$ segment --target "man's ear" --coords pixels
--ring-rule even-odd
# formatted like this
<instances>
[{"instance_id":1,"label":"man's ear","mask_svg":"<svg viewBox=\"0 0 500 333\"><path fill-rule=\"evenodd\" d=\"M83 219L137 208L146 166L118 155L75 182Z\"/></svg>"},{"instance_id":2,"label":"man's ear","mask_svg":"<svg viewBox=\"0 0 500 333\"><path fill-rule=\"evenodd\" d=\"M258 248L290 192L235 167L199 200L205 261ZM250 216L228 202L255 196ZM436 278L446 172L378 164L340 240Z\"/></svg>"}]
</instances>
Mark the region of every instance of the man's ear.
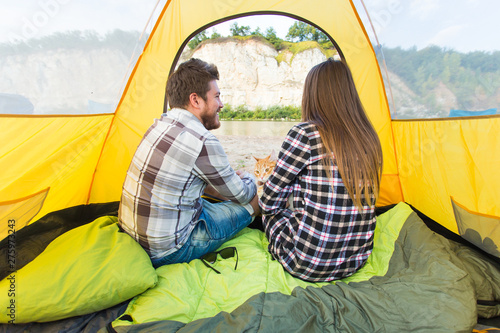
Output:
<instances>
[{"instance_id":1,"label":"man's ear","mask_svg":"<svg viewBox=\"0 0 500 333\"><path fill-rule=\"evenodd\" d=\"M189 96L189 105L194 108L198 108L199 106L199 99L200 97L195 93L191 93Z\"/></svg>"}]
</instances>

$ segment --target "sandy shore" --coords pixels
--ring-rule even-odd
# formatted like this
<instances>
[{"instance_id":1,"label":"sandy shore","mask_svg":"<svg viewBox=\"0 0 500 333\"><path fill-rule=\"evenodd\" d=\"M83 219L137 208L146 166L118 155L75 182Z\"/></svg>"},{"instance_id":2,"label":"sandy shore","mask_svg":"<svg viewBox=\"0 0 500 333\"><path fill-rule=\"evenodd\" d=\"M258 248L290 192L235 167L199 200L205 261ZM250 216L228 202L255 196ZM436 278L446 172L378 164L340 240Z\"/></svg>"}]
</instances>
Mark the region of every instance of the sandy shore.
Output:
<instances>
[{"instance_id":1,"label":"sandy shore","mask_svg":"<svg viewBox=\"0 0 500 333\"><path fill-rule=\"evenodd\" d=\"M217 135L217 137L223 146L228 157L231 165L235 170L242 169L252 171L256 160L251 156L262 158L268 156L274 148L277 157L284 137L272 136L250 136L228 135Z\"/></svg>"}]
</instances>

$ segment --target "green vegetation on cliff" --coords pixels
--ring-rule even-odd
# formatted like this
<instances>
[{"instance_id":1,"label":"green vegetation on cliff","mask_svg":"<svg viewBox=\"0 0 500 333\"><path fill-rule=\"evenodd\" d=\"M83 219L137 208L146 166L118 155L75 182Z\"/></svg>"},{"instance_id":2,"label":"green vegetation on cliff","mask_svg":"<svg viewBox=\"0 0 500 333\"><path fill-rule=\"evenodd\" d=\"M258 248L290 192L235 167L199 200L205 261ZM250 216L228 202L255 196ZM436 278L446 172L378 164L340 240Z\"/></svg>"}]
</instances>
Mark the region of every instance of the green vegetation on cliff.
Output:
<instances>
[{"instance_id":1,"label":"green vegetation on cliff","mask_svg":"<svg viewBox=\"0 0 500 333\"><path fill-rule=\"evenodd\" d=\"M388 69L400 77L405 84L419 97L419 101L430 109L434 108L437 102L434 91L441 83L445 86L454 94L459 108L471 110L480 107L484 108L497 107L500 96L500 51L492 52L474 51L476 52L463 53L434 46L419 50L413 48L405 50L400 48L393 48L383 49Z\"/></svg>"},{"instance_id":2,"label":"green vegetation on cliff","mask_svg":"<svg viewBox=\"0 0 500 333\"><path fill-rule=\"evenodd\" d=\"M293 121L301 119L301 111L300 107L296 106L272 106L268 108L264 108L258 107L255 110L251 111L245 106L241 105L236 107L233 107L229 105L225 105L219 114L220 119L227 120L286 120Z\"/></svg>"}]
</instances>

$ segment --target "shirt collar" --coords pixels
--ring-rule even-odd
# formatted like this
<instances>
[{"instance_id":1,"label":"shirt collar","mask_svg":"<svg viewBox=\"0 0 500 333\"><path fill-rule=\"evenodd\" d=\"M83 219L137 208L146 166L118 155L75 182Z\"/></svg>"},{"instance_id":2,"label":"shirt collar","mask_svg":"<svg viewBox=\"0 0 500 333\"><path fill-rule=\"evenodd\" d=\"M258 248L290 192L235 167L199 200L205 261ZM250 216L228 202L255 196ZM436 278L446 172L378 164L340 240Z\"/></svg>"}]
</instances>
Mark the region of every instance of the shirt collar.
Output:
<instances>
[{"instance_id":1,"label":"shirt collar","mask_svg":"<svg viewBox=\"0 0 500 333\"><path fill-rule=\"evenodd\" d=\"M164 112L163 117L167 116L175 118L179 118L184 117L189 119L190 120L194 120L202 124L200 120L193 114L187 110L186 109L178 108L174 108L170 110L165 114Z\"/></svg>"}]
</instances>

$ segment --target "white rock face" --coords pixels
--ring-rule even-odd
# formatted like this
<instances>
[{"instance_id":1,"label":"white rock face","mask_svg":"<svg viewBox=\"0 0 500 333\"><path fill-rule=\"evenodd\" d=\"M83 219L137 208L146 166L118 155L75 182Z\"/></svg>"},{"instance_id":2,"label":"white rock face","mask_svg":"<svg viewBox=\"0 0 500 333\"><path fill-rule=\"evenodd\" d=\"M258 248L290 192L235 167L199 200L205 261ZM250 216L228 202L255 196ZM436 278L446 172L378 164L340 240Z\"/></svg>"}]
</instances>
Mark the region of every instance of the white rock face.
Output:
<instances>
[{"instance_id":1,"label":"white rock face","mask_svg":"<svg viewBox=\"0 0 500 333\"><path fill-rule=\"evenodd\" d=\"M90 112L99 112L100 108L112 108L119 99L126 82L126 76L129 60L121 51L107 48L89 50L73 49L39 51L23 54L0 57L0 93L21 95L29 99L35 106L34 113L87 113L93 106L99 108ZM281 62L277 61L278 53L271 45L252 39L244 41L229 38L225 40L202 44L191 56L216 64L220 73L219 86L224 104L236 107L244 104L250 111L258 107L266 108L272 106L300 105L304 80L308 72L313 66L327 59L319 49L308 49L293 56L290 51L280 56ZM185 53L180 62L187 59Z\"/></svg>"},{"instance_id":2,"label":"white rock face","mask_svg":"<svg viewBox=\"0 0 500 333\"><path fill-rule=\"evenodd\" d=\"M129 61L121 51L109 49L85 50L71 49L70 50L44 51L10 56L0 59L0 93L4 93L21 95L29 99L35 106L35 113L85 113L92 106L98 104L102 107L112 108L125 82L125 75Z\"/></svg>"},{"instance_id":3,"label":"white rock face","mask_svg":"<svg viewBox=\"0 0 500 333\"><path fill-rule=\"evenodd\" d=\"M301 104L303 86L306 75L313 66L325 60L326 56L318 49L309 49L299 53L292 58L291 54L279 63L277 59L278 53L272 46L252 39L246 41L230 40L222 42L202 44L191 56L215 64L218 68L220 75L219 85L224 103L233 106L246 105L251 111L257 107L265 108L276 105L284 106ZM182 61L187 59L182 57Z\"/></svg>"}]
</instances>

